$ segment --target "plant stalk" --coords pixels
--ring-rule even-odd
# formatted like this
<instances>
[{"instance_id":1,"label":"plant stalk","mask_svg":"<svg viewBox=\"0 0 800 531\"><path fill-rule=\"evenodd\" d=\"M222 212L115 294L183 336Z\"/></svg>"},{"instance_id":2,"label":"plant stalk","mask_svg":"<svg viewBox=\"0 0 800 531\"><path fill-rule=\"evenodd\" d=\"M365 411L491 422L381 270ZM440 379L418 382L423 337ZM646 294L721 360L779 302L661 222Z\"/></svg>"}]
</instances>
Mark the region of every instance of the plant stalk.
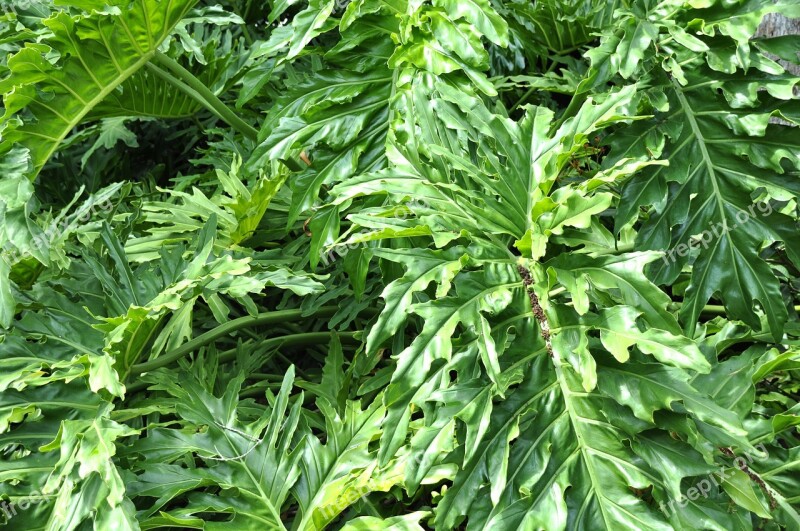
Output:
<instances>
[{"instance_id":1,"label":"plant stalk","mask_svg":"<svg viewBox=\"0 0 800 531\"><path fill-rule=\"evenodd\" d=\"M218 117L251 140L256 140L259 132L241 118L226 105L202 82L190 72L170 57L160 52L155 52L154 61L169 71L165 71L152 62L147 64L148 69L163 79L184 92L203 105Z\"/></svg>"},{"instance_id":2,"label":"plant stalk","mask_svg":"<svg viewBox=\"0 0 800 531\"><path fill-rule=\"evenodd\" d=\"M266 344L277 343L277 347L284 346L291 346L299 344L294 334L270 339L265 341ZM317 336L308 338L308 333L302 344L314 344L326 342L334 332L319 332ZM149 383L141 380L126 386L126 394L129 395L143 390L147 388ZM359 332L335 332L343 343L357 343L359 340L355 337ZM234 360L237 354L237 349L231 349L230 351L224 352L218 357L220 362L228 362ZM263 380L268 380L272 378L282 378L275 375L271 375L259 373L255 373L250 375L248 379L257 378ZM248 396L244 390L239 396L243 398ZM280 381L270 382L276 386L280 387Z\"/></svg>"},{"instance_id":3,"label":"plant stalk","mask_svg":"<svg viewBox=\"0 0 800 531\"><path fill-rule=\"evenodd\" d=\"M242 328L279 323L302 317L302 310L285 310L279 311L262 313L255 316L246 316L230 321L200 335L177 348L155 359L133 365L130 369L129 375L137 375L163 367L183 357L187 354L218 339ZM323 307L312 315L312 317L324 317L334 315L338 309L334 306Z\"/></svg>"},{"instance_id":4,"label":"plant stalk","mask_svg":"<svg viewBox=\"0 0 800 531\"><path fill-rule=\"evenodd\" d=\"M325 343L331 340L332 335L336 334L343 342L347 343L357 341L356 336L362 332L346 332L328 331L326 332L314 332L295 334L267 339L261 344L278 347L287 347L303 345L311 345ZM236 358L236 351L232 350L219 356L220 363L224 363L232 361Z\"/></svg>"},{"instance_id":5,"label":"plant stalk","mask_svg":"<svg viewBox=\"0 0 800 531\"><path fill-rule=\"evenodd\" d=\"M723 315L727 315L727 311L723 305L705 305L701 311L702 314ZM683 306L683 302L679 301L673 301L670 306L675 309L679 309ZM792 306L796 312L800 312L800 305Z\"/></svg>"},{"instance_id":6,"label":"plant stalk","mask_svg":"<svg viewBox=\"0 0 800 531\"><path fill-rule=\"evenodd\" d=\"M341 332L330 331L326 332L315 332L295 334L267 339L261 344L263 345L279 347L318 344L328 342L334 333L338 334L342 339L355 339L355 335L360 332ZM179 348L165 355L145 363L133 366L130 375L137 375L157 369L176 361L195 349ZM235 349L219 355L219 363L225 363L232 361L236 358L237 352ZM187 347L188 343L181 347Z\"/></svg>"}]
</instances>

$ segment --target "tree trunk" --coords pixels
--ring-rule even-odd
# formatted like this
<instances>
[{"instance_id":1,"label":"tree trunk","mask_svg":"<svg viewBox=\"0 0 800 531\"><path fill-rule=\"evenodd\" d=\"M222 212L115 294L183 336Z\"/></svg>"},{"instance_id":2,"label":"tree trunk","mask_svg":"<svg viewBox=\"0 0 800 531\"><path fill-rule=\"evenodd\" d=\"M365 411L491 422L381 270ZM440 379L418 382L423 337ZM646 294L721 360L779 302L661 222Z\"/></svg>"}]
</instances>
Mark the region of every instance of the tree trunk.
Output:
<instances>
[{"instance_id":1,"label":"tree trunk","mask_svg":"<svg viewBox=\"0 0 800 531\"><path fill-rule=\"evenodd\" d=\"M771 13L767 15L762 22L757 35L764 36L774 36L794 34L800 34L800 19L790 19L778 14Z\"/></svg>"},{"instance_id":2,"label":"tree trunk","mask_svg":"<svg viewBox=\"0 0 800 531\"><path fill-rule=\"evenodd\" d=\"M790 19L781 15L772 13L766 16L758 30L757 36L770 37L785 35L796 35L800 34L800 19ZM800 75L800 66L783 61L779 61L782 66L796 75Z\"/></svg>"}]
</instances>

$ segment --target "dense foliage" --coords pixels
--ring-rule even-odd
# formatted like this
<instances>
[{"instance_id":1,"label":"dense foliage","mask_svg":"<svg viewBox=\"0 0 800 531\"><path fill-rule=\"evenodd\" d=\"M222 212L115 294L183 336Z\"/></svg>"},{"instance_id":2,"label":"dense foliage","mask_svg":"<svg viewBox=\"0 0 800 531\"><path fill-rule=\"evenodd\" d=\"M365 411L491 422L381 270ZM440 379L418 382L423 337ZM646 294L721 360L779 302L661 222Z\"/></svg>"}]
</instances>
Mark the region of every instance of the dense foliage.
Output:
<instances>
[{"instance_id":1,"label":"dense foliage","mask_svg":"<svg viewBox=\"0 0 800 531\"><path fill-rule=\"evenodd\" d=\"M800 17L796 0L54 0L1 0L0 247L0 522L10 529L445 530L800 530L800 360L799 291L800 101L785 63L799 63L800 37L755 38L756 28L768 12Z\"/></svg>"}]
</instances>

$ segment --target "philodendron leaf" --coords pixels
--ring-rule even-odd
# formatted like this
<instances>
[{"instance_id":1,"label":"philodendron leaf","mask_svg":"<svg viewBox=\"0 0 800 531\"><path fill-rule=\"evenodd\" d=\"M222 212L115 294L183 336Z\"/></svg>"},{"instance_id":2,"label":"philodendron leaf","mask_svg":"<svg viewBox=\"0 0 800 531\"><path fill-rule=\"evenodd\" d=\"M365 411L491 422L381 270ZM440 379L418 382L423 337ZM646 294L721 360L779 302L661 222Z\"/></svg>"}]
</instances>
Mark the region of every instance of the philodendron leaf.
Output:
<instances>
[{"instance_id":1,"label":"philodendron leaf","mask_svg":"<svg viewBox=\"0 0 800 531\"><path fill-rule=\"evenodd\" d=\"M629 425L624 419L626 414L605 397L582 393L581 381L568 365L555 369L549 366L549 357L542 356L532 365L528 378L492 415L492 422L475 455L457 474L454 487L448 489L437 507L436 527L451 529L461 514L470 514L470 520L483 527L504 526L538 529L559 529L598 526L611 529L671 529L663 517L634 496L630 488L647 489L660 481L658 472L639 460L622 441L627 437L621 427ZM492 483L491 488L485 483L488 478ZM529 429L535 423L540 429Z\"/></svg>"},{"instance_id":2,"label":"philodendron leaf","mask_svg":"<svg viewBox=\"0 0 800 531\"><path fill-rule=\"evenodd\" d=\"M664 331L650 328L640 332L635 319L641 314L630 307L621 305L602 311L594 327L600 330L600 337L603 344L620 362L625 362L629 357L628 349L633 345L643 352L652 355L664 364L691 369L701 372L708 372L711 367L694 342L683 336L676 336Z\"/></svg>"},{"instance_id":3,"label":"philodendron leaf","mask_svg":"<svg viewBox=\"0 0 800 531\"><path fill-rule=\"evenodd\" d=\"M0 528L54 531L193 529L212 531L514 530L535 531L800 530L800 238L800 98L800 36L769 36L800 15L798 0L272 0L0 0L0 255Z\"/></svg>"},{"instance_id":4,"label":"philodendron leaf","mask_svg":"<svg viewBox=\"0 0 800 531\"><path fill-rule=\"evenodd\" d=\"M71 15L67 10L58 10L41 22L52 32L37 44L29 44L8 59L9 75L0 82L0 93L4 94L5 113L0 121L3 134L0 152L6 153L16 143L25 147L31 152L33 168L28 177L34 179L65 138L91 111L120 85L152 59L160 45L198 0L139 0L132 2L121 0L58 0L59 5L78 11L79 15ZM17 124L18 115L24 108L36 118ZM53 53L62 56L55 64L50 63Z\"/></svg>"},{"instance_id":5,"label":"philodendron leaf","mask_svg":"<svg viewBox=\"0 0 800 531\"><path fill-rule=\"evenodd\" d=\"M41 447L40 451L60 450L60 458L44 488L46 493L57 493L54 510L48 528L76 529L79 523L93 513L101 520L114 521L123 529L135 529L138 525L134 517L131 503L125 501L125 487L119 472L112 460L116 451L116 440L126 436L135 435L137 431L108 419L105 415L108 405L99 409L97 419L64 422L55 440ZM82 495L73 496L72 487L78 484Z\"/></svg>"},{"instance_id":6,"label":"philodendron leaf","mask_svg":"<svg viewBox=\"0 0 800 531\"><path fill-rule=\"evenodd\" d=\"M780 283L760 253L764 247L780 241L793 264L800 264L799 246L792 216L775 207L800 192L794 176L800 167L800 139L796 127L786 127L772 123L771 116L783 116L793 125L798 121L792 88L798 80L766 56L743 52L764 12L774 9L796 12L796 7L752 3L725 12L717 6L698 10L694 25L711 35L719 27L732 38L710 39L682 39L672 24L665 23L679 43L656 68L625 68L625 74L649 79L657 86L650 103L651 117L618 131L608 139L613 151L609 163L624 157L663 158L669 165L646 169L625 186L617 213L617 229L637 217L640 207L653 207L637 238L637 248L666 250L665 259L650 268L650 276L658 283L673 283L687 263L693 265L681 312L688 334L693 334L704 307L712 297L721 300L732 316L757 329L760 325L759 310L767 317L768 329L776 341L780 338L788 316L780 293ZM758 80L743 81L738 70L752 67L759 71ZM629 37L642 42L654 40L650 21L647 29Z\"/></svg>"},{"instance_id":7,"label":"philodendron leaf","mask_svg":"<svg viewBox=\"0 0 800 531\"><path fill-rule=\"evenodd\" d=\"M612 199L611 194L601 193L588 197L574 189L566 187L558 190L551 196L546 197L534 204L532 214L534 221L534 226L516 245L519 250L534 259L538 259L546 254L546 245L551 235L561 235L566 227L586 228L591 225L592 217L604 211L611 205Z\"/></svg>"},{"instance_id":8,"label":"philodendron leaf","mask_svg":"<svg viewBox=\"0 0 800 531\"><path fill-rule=\"evenodd\" d=\"M419 522L429 514L425 512L420 511L385 519L366 516L357 518L348 522L342 529L342 531L421 531L424 529Z\"/></svg>"},{"instance_id":9,"label":"philodendron leaf","mask_svg":"<svg viewBox=\"0 0 800 531\"><path fill-rule=\"evenodd\" d=\"M737 469L733 469L728 471L722 485L723 489L730 495L732 500L745 509L752 512L765 519L771 519L770 513L762 500L757 495L753 487L753 483L751 479L744 471Z\"/></svg>"}]
</instances>

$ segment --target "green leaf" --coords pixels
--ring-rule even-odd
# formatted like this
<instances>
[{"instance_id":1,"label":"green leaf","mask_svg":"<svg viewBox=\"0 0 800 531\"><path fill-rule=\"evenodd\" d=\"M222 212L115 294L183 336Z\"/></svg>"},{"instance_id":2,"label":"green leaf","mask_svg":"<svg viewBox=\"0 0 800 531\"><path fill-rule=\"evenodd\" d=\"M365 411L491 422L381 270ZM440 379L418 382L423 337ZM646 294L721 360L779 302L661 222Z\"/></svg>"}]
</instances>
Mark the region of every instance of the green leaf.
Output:
<instances>
[{"instance_id":1,"label":"green leaf","mask_svg":"<svg viewBox=\"0 0 800 531\"><path fill-rule=\"evenodd\" d=\"M553 369L546 355L537 357L530 368L525 382L496 409L490 426L475 455L456 476L454 487L448 488L436 510L436 526L451 529L461 514L470 514L470 520L483 527L498 525L550 529L589 526L618 529L671 529L664 519L631 493L631 488L646 489L658 481L658 472L633 456L622 441L628 437L616 424L624 419L624 413L603 396L582 393L579 377L566 365ZM499 472L507 461L507 477ZM526 429L534 420L538 429ZM485 483L491 481L491 496Z\"/></svg>"},{"instance_id":2,"label":"green leaf","mask_svg":"<svg viewBox=\"0 0 800 531\"><path fill-rule=\"evenodd\" d=\"M109 5L104 1L89 1L71 2L64 0L62 4L84 10L83 14L72 16L64 11L58 11L42 22L52 33L43 42L25 47L8 60L10 75L0 82L0 92L4 93L5 113L0 124L5 129L0 150L8 151L12 145L19 144L30 150L33 166L29 179L34 178L73 128L82 122L88 113L126 80L139 70L153 57L162 41L167 38L175 26L195 4L195 0L181 0L169 2L162 0L142 0L129 8L128 4L117 0ZM26 107L37 119L23 124L14 124L15 116ZM60 53L62 58L55 66L45 56L52 50Z\"/></svg>"},{"instance_id":3,"label":"green leaf","mask_svg":"<svg viewBox=\"0 0 800 531\"><path fill-rule=\"evenodd\" d=\"M641 333L636 325L637 311L630 307L620 305L602 312L596 326L601 332L600 337L603 344L610 353L620 362L626 362L629 356L628 351L630 346L634 345L644 353L652 355L661 362L668 365L690 369L700 372L709 372L711 368L695 344L686 337L673 335L668 332L651 328Z\"/></svg>"},{"instance_id":4,"label":"green leaf","mask_svg":"<svg viewBox=\"0 0 800 531\"><path fill-rule=\"evenodd\" d=\"M291 59L300 53L311 40L331 27L330 25L326 24L335 4L334 0L322 1L324 0L309 0L309 6L294 17L292 25L292 34L290 47L286 59Z\"/></svg>"},{"instance_id":5,"label":"green leaf","mask_svg":"<svg viewBox=\"0 0 800 531\"><path fill-rule=\"evenodd\" d=\"M125 487L119 472L111 459L117 450L115 442L118 438L138 434L136 430L104 418L107 408L100 408L96 420L70 420L63 422L55 440L41 447L40 451L60 450L60 458L44 488L45 493L57 493L51 518L48 528L75 529L85 519L94 513L99 520L114 521L123 528L133 529L137 527L130 502L125 502ZM79 481L81 484L78 495L73 495L72 488Z\"/></svg>"},{"instance_id":6,"label":"green leaf","mask_svg":"<svg viewBox=\"0 0 800 531\"><path fill-rule=\"evenodd\" d=\"M350 521L341 529L344 531L380 531L384 530L391 531L422 531L423 529L420 524L420 520L426 517L428 513L420 511L404 515L383 519L375 517L360 517Z\"/></svg>"},{"instance_id":7,"label":"green leaf","mask_svg":"<svg viewBox=\"0 0 800 531\"><path fill-rule=\"evenodd\" d=\"M184 378L180 383L163 380L170 394L179 399L178 412L181 418L204 430L202 434L192 434L173 429L159 428L133 448L149 460L159 458L151 452L164 441L170 441L170 452L176 456L194 454L208 464L204 472L193 471L180 467L170 467L166 472L170 477L165 489L162 474L144 473L133 487L133 491L162 499L150 512L154 512L168 499L212 481L223 488L220 501L231 505L233 517L225 523L250 530L253 526L266 524L275 529L285 529L280 515L281 509L300 473L298 466L302 446L293 443L293 434L299 424L301 400L290 405L290 394L295 371L290 367L271 408L264 409L255 421L245 424L238 419L237 405L241 379L235 379L221 398L210 395L195 378ZM205 512L201 495L190 507L195 513Z\"/></svg>"},{"instance_id":8,"label":"green leaf","mask_svg":"<svg viewBox=\"0 0 800 531\"><path fill-rule=\"evenodd\" d=\"M590 0L353 0L233 0L194 9L189 0L31 0L0 16L0 89L4 94L0 152L0 525L12 529L168 529L317 531L325 529L800 530L800 416L797 213L800 169L797 38L753 37L766 13L800 17L794 0L630 2Z\"/></svg>"},{"instance_id":9,"label":"green leaf","mask_svg":"<svg viewBox=\"0 0 800 531\"><path fill-rule=\"evenodd\" d=\"M775 91L784 76L762 74L745 89L740 83L738 74L727 75L716 73L699 64L680 83L661 74L652 76L667 96L668 109L658 109L654 117L623 130L612 137L611 145L622 152L647 156L660 152L670 165L647 169L625 187L617 217L617 228L634 218L639 207L653 205L654 212L644 224L636 240L639 249L664 249L667 253L662 262L653 265L651 275L657 283L672 283L687 264L692 263L691 278L680 314L690 336L696 328L703 306L713 297L723 301L731 316L755 328L760 327L755 305L759 305L767 317L769 330L775 339L779 339L788 316L780 295L779 281L759 253L764 246L776 242L784 242L789 259L798 264L798 248L792 220L772 204L776 201L784 201L798 193L793 173L798 167L796 130L777 124L768 125L770 114L791 103L779 101L792 96ZM758 86L768 90L758 93Z\"/></svg>"},{"instance_id":10,"label":"green leaf","mask_svg":"<svg viewBox=\"0 0 800 531\"><path fill-rule=\"evenodd\" d=\"M738 469L733 469L727 472L727 476L721 484L724 490L730 495L732 500L742 507L754 513L763 518L771 519L771 515L761 500L756 496L751 479L746 473Z\"/></svg>"},{"instance_id":11,"label":"green leaf","mask_svg":"<svg viewBox=\"0 0 800 531\"><path fill-rule=\"evenodd\" d=\"M612 62L619 65L619 71L623 78L630 78L645 55L647 49L658 35L658 31L656 27L648 21L629 19L624 28L624 35L620 41L617 50L612 58Z\"/></svg>"},{"instance_id":12,"label":"green leaf","mask_svg":"<svg viewBox=\"0 0 800 531\"><path fill-rule=\"evenodd\" d=\"M385 491L402 480L402 475L391 466L379 469L374 453L369 450L369 443L380 434L380 426L385 410L378 399L363 411L357 402L348 401L342 416L335 412L333 405L326 401L319 402L319 406L324 419L328 440L324 446L315 438L308 438L300 462L303 472L295 488L295 492L300 508L300 515L292 528L304 531L322 528L332 521L338 514L360 498L373 491Z\"/></svg>"}]
</instances>

